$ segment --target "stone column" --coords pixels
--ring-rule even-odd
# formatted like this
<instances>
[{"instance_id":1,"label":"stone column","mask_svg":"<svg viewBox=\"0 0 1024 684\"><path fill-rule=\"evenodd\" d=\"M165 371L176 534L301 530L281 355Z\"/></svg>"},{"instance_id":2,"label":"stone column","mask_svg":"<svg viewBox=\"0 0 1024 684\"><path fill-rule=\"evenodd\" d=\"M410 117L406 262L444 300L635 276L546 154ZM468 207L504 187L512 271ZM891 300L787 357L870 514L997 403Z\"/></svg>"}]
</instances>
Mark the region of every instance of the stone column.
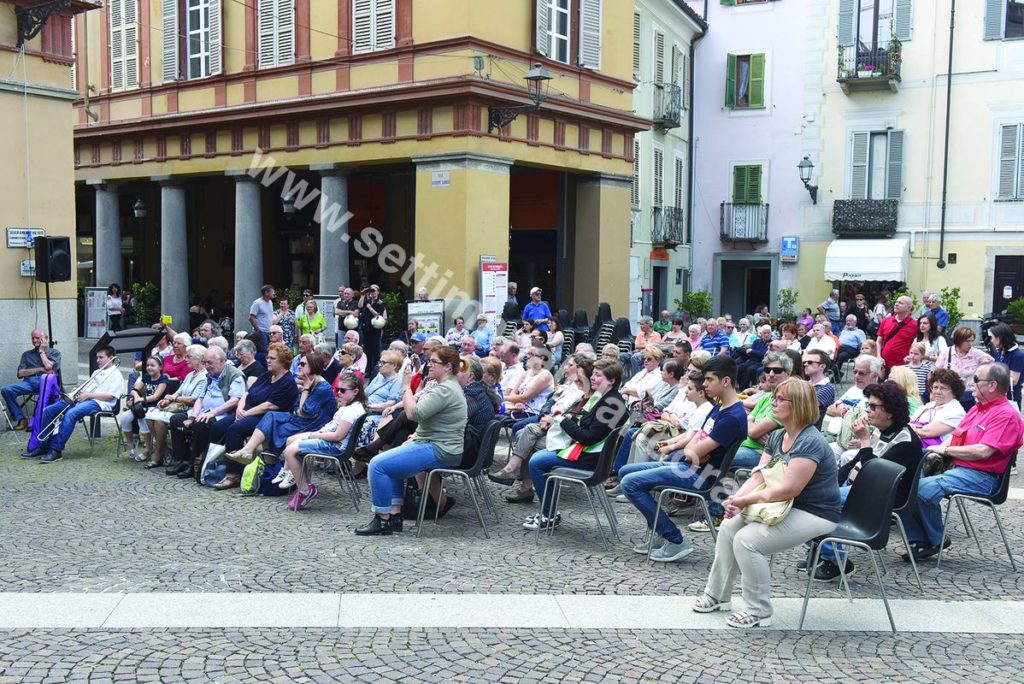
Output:
<instances>
[{"instance_id":1,"label":"stone column","mask_svg":"<svg viewBox=\"0 0 1024 684\"><path fill-rule=\"evenodd\" d=\"M580 179L577 184L574 267L574 306L593 312L601 302L608 302L614 315L626 315L617 312L628 312L629 275L627 246L629 242L630 210L629 194L632 181L631 177L609 174L597 174Z\"/></svg>"},{"instance_id":2,"label":"stone column","mask_svg":"<svg viewBox=\"0 0 1024 684\"><path fill-rule=\"evenodd\" d=\"M189 298L186 199L186 189L181 179L170 176L153 177L161 186L161 314L173 316L172 328L180 332L189 332Z\"/></svg>"},{"instance_id":3,"label":"stone column","mask_svg":"<svg viewBox=\"0 0 1024 684\"><path fill-rule=\"evenodd\" d=\"M348 215L349 210L347 181L350 169L329 163L324 164L311 164L310 169L321 173L321 194L318 216L320 224L319 293L334 295L340 285L350 286Z\"/></svg>"},{"instance_id":4,"label":"stone column","mask_svg":"<svg viewBox=\"0 0 1024 684\"><path fill-rule=\"evenodd\" d=\"M226 174L235 178L235 214L234 253L235 258L234 281L234 310L235 330L249 330L248 317L252 301L260 296L260 289L263 284L262 213L260 184L243 170L230 170Z\"/></svg>"},{"instance_id":5,"label":"stone column","mask_svg":"<svg viewBox=\"0 0 1024 684\"><path fill-rule=\"evenodd\" d=\"M121 235L119 205L119 193L116 185L97 181L89 181L95 188L96 198L95 219L94 268L96 287L106 287L112 283L117 283L124 289L131 286L123 281L121 250Z\"/></svg>"}]
</instances>

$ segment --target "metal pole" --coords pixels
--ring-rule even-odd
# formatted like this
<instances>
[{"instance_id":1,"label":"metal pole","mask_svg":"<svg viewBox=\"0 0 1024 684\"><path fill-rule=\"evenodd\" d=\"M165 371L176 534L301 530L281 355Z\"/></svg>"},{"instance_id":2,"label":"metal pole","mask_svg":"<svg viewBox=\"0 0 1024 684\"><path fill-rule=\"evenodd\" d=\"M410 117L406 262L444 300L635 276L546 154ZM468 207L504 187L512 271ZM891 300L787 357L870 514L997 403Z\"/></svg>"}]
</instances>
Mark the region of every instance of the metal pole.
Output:
<instances>
[{"instance_id":1,"label":"metal pole","mask_svg":"<svg viewBox=\"0 0 1024 684\"><path fill-rule=\"evenodd\" d=\"M947 84L944 139L942 183L941 209L940 214L940 235L939 258L936 265L940 269L945 268L946 264L944 257L944 244L947 201L947 191L949 147L951 100L952 70L954 39L954 32L955 0L951 0L949 38L949 48L947 72Z\"/></svg>"},{"instance_id":2,"label":"metal pole","mask_svg":"<svg viewBox=\"0 0 1024 684\"><path fill-rule=\"evenodd\" d=\"M45 291L47 315L48 336L51 344L56 347L58 342L54 339L52 329L51 305L50 290L50 283L48 279L45 283Z\"/></svg>"}]
</instances>

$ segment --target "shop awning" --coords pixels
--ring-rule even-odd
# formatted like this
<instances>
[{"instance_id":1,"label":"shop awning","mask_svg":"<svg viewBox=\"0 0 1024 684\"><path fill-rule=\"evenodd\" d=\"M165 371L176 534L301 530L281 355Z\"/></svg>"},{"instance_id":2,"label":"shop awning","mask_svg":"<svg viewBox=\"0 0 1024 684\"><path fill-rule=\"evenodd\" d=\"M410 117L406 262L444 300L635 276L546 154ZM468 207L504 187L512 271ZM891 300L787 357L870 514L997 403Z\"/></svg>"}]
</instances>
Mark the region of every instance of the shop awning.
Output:
<instances>
[{"instance_id":1,"label":"shop awning","mask_svg":"<svg viewBox=\"0 0 1024 684\"><path fill-rule=\"evenodd\" d=\"M893 281L906 282L908 277L909 249L908 239L880 239L848 240L842 239L831 242L827 249L825 260L824 279L828 281Z\"/></svg>"}]
</instances>

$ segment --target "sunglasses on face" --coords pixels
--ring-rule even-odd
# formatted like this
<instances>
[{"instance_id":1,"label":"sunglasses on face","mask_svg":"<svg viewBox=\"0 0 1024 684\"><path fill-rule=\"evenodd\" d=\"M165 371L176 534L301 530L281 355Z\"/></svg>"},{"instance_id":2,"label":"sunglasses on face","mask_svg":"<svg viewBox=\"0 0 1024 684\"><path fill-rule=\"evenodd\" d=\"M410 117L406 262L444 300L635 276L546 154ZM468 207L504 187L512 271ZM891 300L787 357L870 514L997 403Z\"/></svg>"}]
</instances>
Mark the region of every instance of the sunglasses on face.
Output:
<instances>
[{"instance_id":1,"label":"sunglasses on face","mask_svg":"<svg viewBox=\"0 0 1024 684\"><path fill-rule=\"evenodd\" d=\"M775 374L781 374L785 372L783 368L771 367L773 368L765 368L764 371L765 373L770 375Z\"/></svg>"},{"instance_id":2,"label":"sunglasses on face","mask_svg":"<svg viewBox=\"0 0 1024 684\"><path fill-rule=\"evenodd\" d=\"M866 404L866 410L873 411L877 410L884 409L884 405L882 403L868 402Z\"/></svg>"}]
</instances>

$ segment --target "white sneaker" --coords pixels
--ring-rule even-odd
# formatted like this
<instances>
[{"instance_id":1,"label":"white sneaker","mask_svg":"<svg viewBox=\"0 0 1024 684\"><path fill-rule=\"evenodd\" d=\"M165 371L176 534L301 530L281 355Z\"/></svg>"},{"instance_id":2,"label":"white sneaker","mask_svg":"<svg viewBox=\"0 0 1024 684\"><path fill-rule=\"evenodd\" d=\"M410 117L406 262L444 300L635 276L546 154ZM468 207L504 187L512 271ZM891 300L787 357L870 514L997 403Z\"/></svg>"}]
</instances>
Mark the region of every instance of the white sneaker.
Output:
<instances>
[{"instance_id":1,"label":"white sneaker","mask_svg":"<svg viewBox=\"0 0 1024 684\"><path fill-rule=\"evenodd\" d=\"M633 547L633 552L642 555L647 555L648 551L648 543L642 541ZM658 536L656 537L651 545L651 552L661 548L666 542L665 538Z\"/></svg>"},{"instance_id":2,"label":"white sneaker","mask_svg":"<svg viewBox=\"0 0 1024 684\"><path fill-rule=\"evenodd\" d=\"M669 542L651 553L651 560L658 562L671 562L683 559L690 554L694 550L689 541L684 538L682 542L677 544Z\"/></svg>"},{"instance_id":3,"label":"white sneaker","mask_svg":"<svg viewBox=\"0 0 1024 684\"><path fill-rule=\"evenodd\" d=\"M688 530L695 532L708 532L711 530L705 521L697 521L688 525ZM721 520L716 517L713 521L716 529L720 526Z\"/></svg>"},{"instance_id":4,"label":"white sneaker","mask_svg":"<svg viewBox=\"0 0 1024 684\"><path fill-rule=\"evenodd\" d=\"M290 474L290 471L286 468L282 468L274 478L272 481L272 484L277 485L281 483L285 477L285 476Z\"/></svg>"},{"instance_id":5,"label":"white sneaker","mask_svg":"<svg viewBox=\"0 0 1024 684\"><path fill-rule=\"evenodd\" d=\"M617 503L627 503L630 501L629 500L625 494L619 494L614 497L614 501Z\"/></svg>"},{"instance_id":6,"label":"white sneaker","mask_svg":"<svg viewBox=\"0 0 1024 684\"><path fill-rule=\"evenodd\" d=\"M278 484L278 488L285 490L289 489L295 485L294 477L290 471L283 468L281 472L285 474L284 475Z\"/></svg>"}]
</instances>

